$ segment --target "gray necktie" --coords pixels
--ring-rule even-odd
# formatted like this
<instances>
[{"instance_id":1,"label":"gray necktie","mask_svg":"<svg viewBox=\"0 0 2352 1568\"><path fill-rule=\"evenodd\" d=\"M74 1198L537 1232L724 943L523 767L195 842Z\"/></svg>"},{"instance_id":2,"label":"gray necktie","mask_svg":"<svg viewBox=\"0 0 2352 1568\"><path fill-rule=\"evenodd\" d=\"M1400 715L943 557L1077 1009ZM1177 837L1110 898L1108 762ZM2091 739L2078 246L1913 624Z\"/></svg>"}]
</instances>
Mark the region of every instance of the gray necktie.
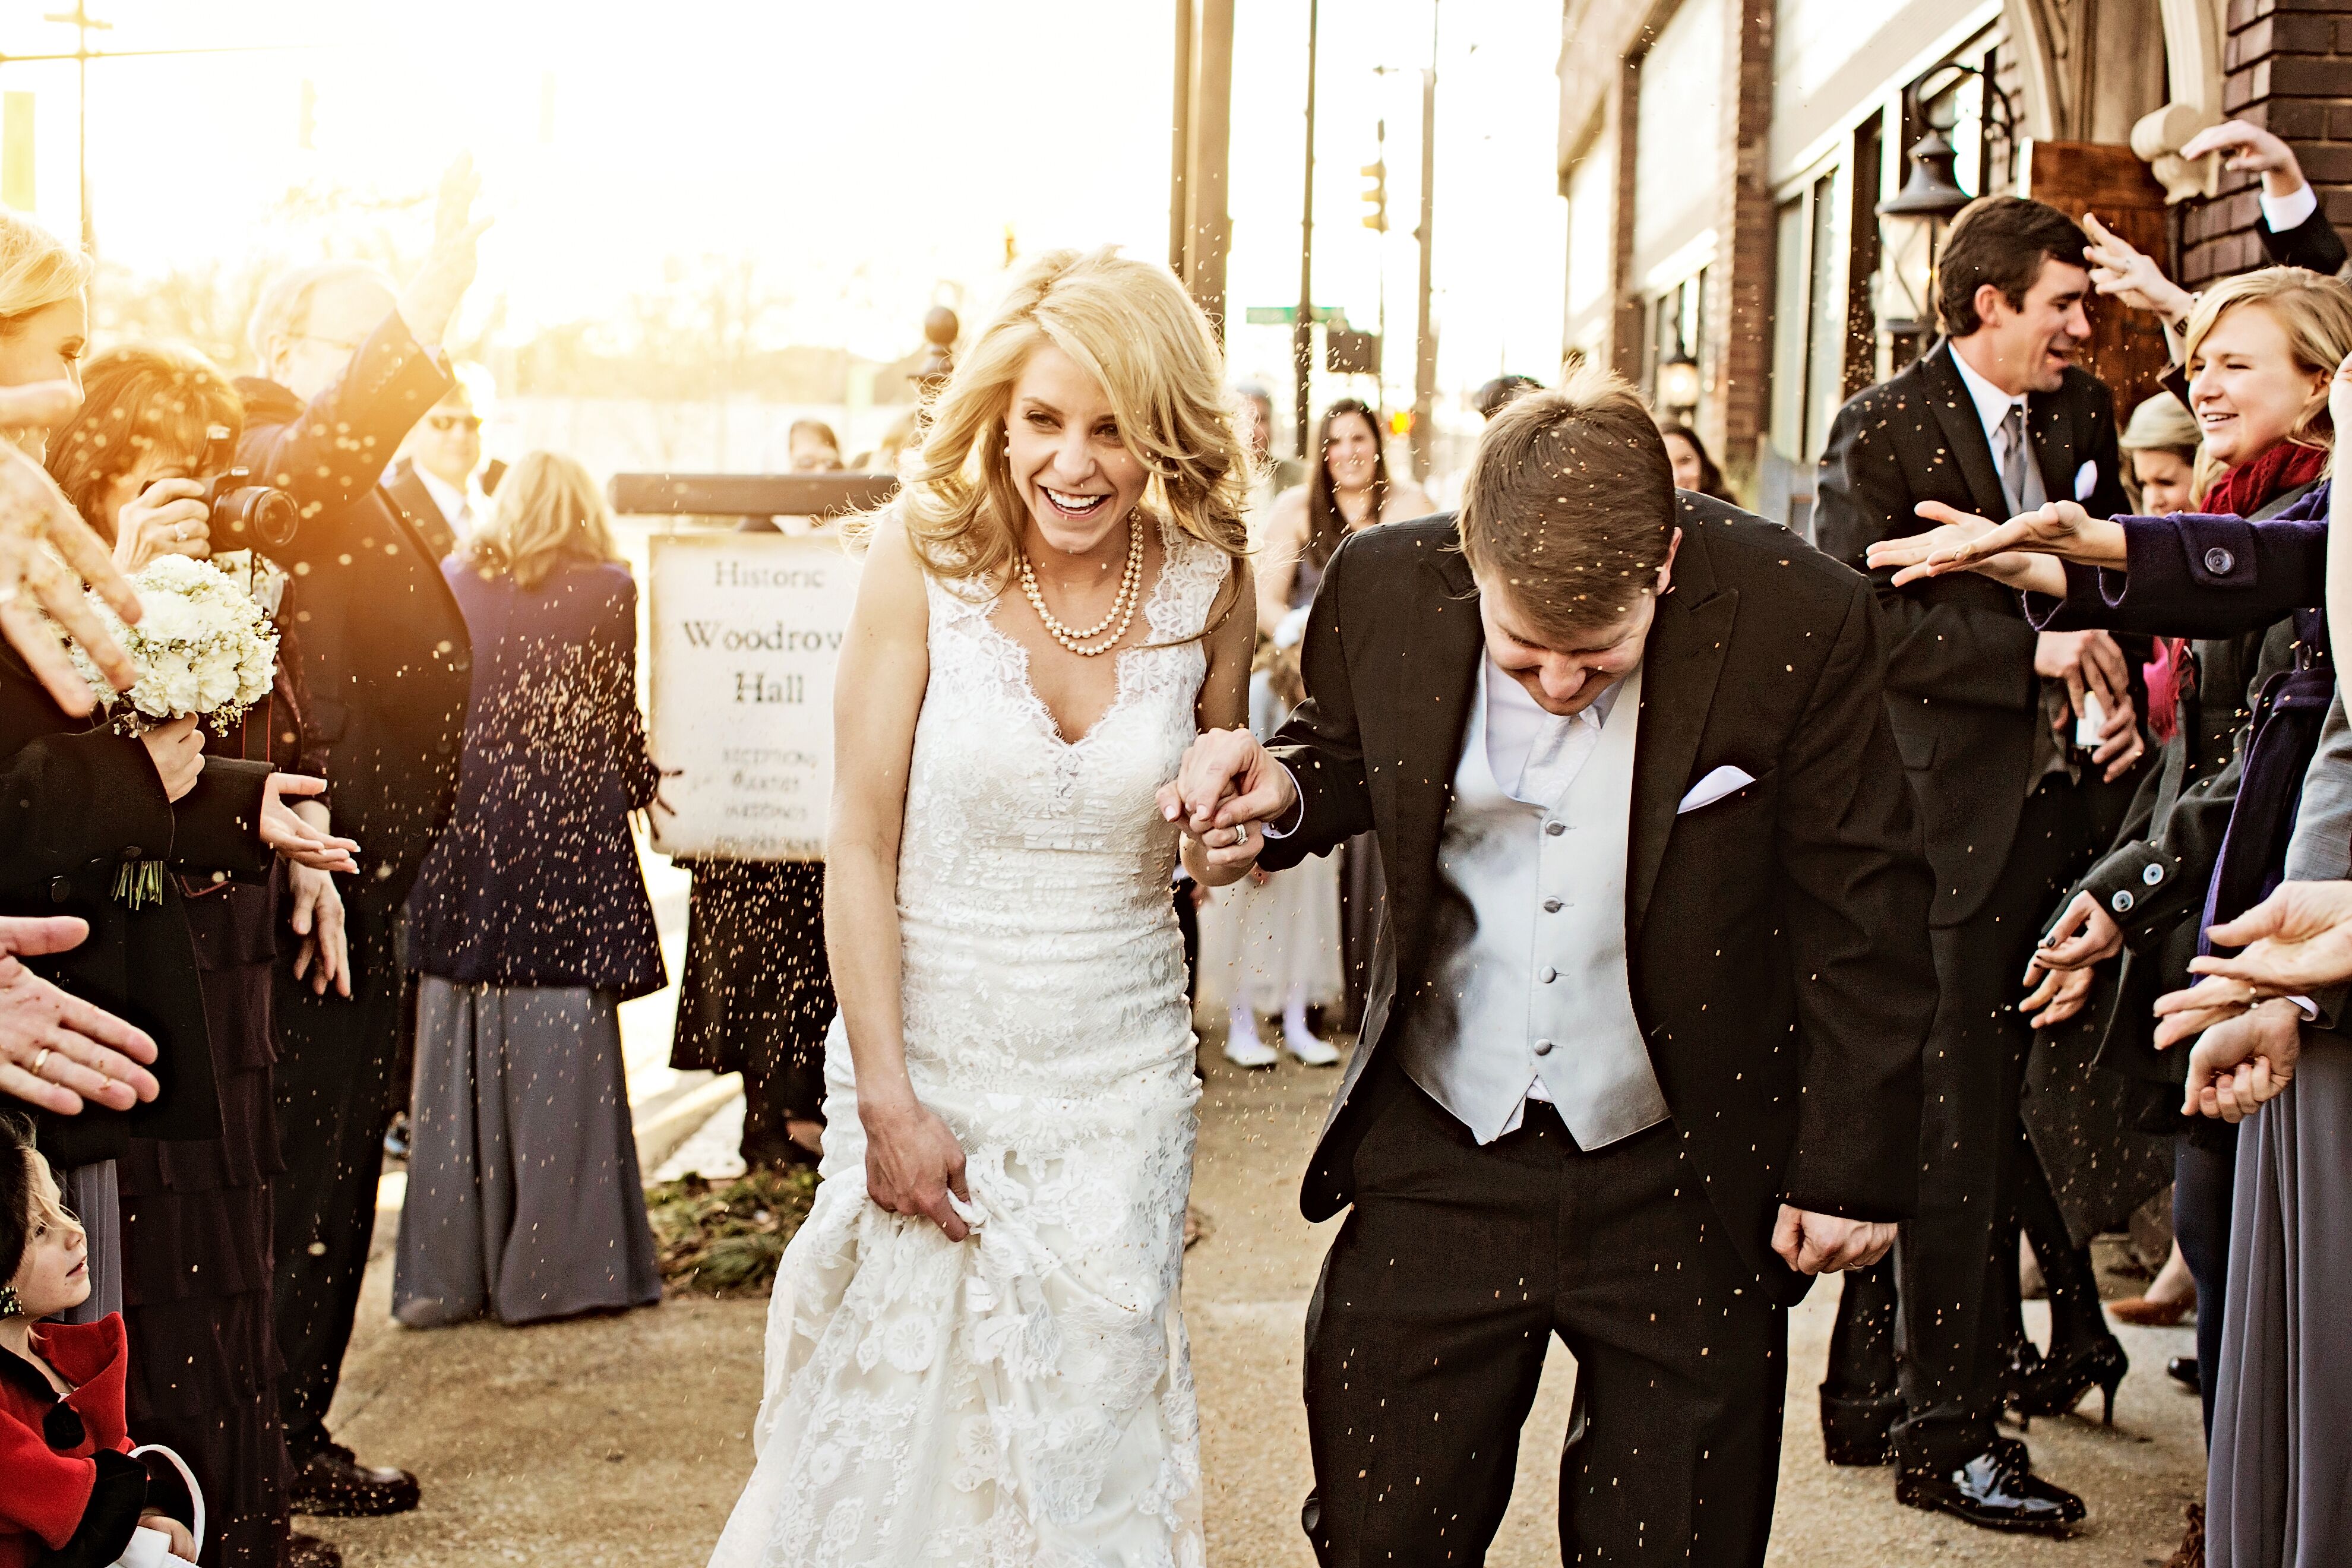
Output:
<instances>
[{"instance_id":1,"label":"gray necktie","mask_svg":"<svg viewBox=\"0 0 2352 1568\"><path fill-rule=\"evenodd\" d=\"M2001 483L2012 517L2026 511L2025 496L2028 460L2023 405L2012 403L2009 407L2000 426L2005 446L2000 460Z\"/></svg>"}]
</instances>

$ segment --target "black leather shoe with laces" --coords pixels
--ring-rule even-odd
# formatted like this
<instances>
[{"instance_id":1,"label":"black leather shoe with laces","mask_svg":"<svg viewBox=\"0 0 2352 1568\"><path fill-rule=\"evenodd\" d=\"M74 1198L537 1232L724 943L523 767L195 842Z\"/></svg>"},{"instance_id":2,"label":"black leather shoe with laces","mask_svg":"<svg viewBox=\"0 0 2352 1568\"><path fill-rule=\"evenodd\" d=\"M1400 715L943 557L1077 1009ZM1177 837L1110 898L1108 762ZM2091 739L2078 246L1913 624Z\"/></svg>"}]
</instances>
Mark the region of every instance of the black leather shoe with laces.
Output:
<instances>
[{"instance_id":1,"label":"black leather shoe with laces","mask_svg":"<svg viewBox=\"0 0 2352 1568\"><path fill-rule=\"evenodd\" d=\"M1992 1447L1949 1472L1906 1472L1897 1476L1896 1499L1906 1506L1948 1513L1986 1529L2066 1534L2086 1517L2081 1498L2032 1474L2024 1445L2011 1438L1996 1438Z\"/></svg>"},{"instance_id":2,"label":"black leather shoe with laces","mask_svg":"<svg viewBox=\"0 0 2352 1568\"><path fill-rule=\"evenodd\" d=\"M415 1476L402 1469L359 1465L350 1448L331 1443L313 1455L295 1474L289 1498L290 1512L320 1517L375 1517L409 1511L418 1506L421 1492Z\"/></svg>"}]
</instances>

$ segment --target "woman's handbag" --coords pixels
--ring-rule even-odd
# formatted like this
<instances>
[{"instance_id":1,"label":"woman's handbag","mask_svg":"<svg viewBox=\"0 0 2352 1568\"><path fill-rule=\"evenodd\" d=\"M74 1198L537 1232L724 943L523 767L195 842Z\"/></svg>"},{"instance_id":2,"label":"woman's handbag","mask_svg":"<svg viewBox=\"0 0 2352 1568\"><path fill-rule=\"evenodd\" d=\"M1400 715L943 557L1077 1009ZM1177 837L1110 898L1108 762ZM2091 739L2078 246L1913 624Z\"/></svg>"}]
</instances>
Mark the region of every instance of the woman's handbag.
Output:
<instances>
[{"instance_id":1,"label":"woman's handbag","mask_svg":"<svg viewBox=\"0 0 2352 1568\"><path fill-rule=\"evenodd\" d=\"M140 1525L112 1568L196 1568L190 1561L169 1551L169 1537L163 1531ZM148 1445L132 1449L130 1458L138 1458L158 1455L178 1471L193 1504L191 1532L200 1552L205 1533L205 1515L203 1493L187 1464L172 1449L160 1445Z\"/></svg>"}]
</instances>

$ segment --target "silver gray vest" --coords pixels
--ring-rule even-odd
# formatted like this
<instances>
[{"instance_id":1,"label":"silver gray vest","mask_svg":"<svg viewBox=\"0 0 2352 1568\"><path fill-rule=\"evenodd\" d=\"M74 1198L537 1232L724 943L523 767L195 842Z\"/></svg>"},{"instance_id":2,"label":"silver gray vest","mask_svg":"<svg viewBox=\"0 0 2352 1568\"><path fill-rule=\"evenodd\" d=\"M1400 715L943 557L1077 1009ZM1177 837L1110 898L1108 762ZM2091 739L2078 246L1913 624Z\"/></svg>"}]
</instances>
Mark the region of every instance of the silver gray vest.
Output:
<instances>
[{"instance_id":1,"label":"silver gray vest","mask_svg":"<svg viewBox=\"0 0 2352 1568\"><path fill-rule=\"evenodd\" d=\"M1598 1149L1664 1120L1668 1115L1633 1006L1625 957L1625 881L1642 671L1625 677L1594 750L1553 810L1524 803L1505 793L1487 759L1486 673L1483 664L1440 846L1438 908L1432 912L1429 974L1397 1037L1408 1075L1485 1143L1518 1127L1531 1089L1552 1102L1581 1149Z\"/></svg>"}]
</instances>

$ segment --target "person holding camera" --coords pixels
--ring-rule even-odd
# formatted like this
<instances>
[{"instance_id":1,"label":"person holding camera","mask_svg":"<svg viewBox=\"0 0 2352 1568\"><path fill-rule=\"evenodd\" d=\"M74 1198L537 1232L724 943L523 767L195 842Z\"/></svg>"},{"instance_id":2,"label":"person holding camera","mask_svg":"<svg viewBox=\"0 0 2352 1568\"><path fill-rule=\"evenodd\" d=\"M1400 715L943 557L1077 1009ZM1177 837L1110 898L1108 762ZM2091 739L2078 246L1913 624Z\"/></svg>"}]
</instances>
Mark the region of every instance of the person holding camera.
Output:
<instances>
[{"instance_id":1,"label":"person holding camera","mask_svg":"<svg viewBox=\"0 0 2352 1568\"><path fill-rule=\"evenodd\" d=\"M363 1466L329 1438L324 1426L352 1326L373 1226L393 1069L406 1014L395 931L412 881L454 803L472 661L466 623L431 548L382 486L386 466L409 431L453 384L442 340L474 275L482 221L470 216L479 182L462 158L442 182L434 247L404 289L361 263L323 263L281 277L260 300L248 333L262 375L236 383L247 413L238 458L260 481L289 492L301 515L291 542L260 542L271 559L293 575L302 668L331 759L335 824L365 845L368 863L341 882L349 939L349 995L322 988L289 957L278 963L275 995L279 1046L275 1100L284 1167L276 1205L276 1330L285 1365L280 1392L298 1513L371 1516L415 1507L416 1480L404 1471Z\"/></svg>"},{"instance_id":2,"label":"person holding camera","mask_svg":"<svg viewBox=\"0 0 2352 1568\"><path fill-rule=\"evenodd\" d=\"M126 1394L132 1426L187 1458L211 1502L217 1563L273 1568L287 1549L289 1521L272 1321L272 1182L280 1167L272 1100L271 973L281 944L318 984L347 986L341 899L328 870L289 863L282 876L183 884L220 1109L220 1136L170 1144L134 1136L117 1170L124 1257L123 1310L131 1343ZM131 344L98 354L84 367L84 405L49 441L49 471L127 575L170 553L205 559L290 501L243 484L230 466L244 410L229 382L200 353L179 347ZM263 724L205 742L206 752L236 757L247 733L258 738L275 766L316 776L329 766L300 683L299 627L290 614L278 615L279 671ZM290 909L290 932L277 913Z\"/></svg>"}]
</instances>

